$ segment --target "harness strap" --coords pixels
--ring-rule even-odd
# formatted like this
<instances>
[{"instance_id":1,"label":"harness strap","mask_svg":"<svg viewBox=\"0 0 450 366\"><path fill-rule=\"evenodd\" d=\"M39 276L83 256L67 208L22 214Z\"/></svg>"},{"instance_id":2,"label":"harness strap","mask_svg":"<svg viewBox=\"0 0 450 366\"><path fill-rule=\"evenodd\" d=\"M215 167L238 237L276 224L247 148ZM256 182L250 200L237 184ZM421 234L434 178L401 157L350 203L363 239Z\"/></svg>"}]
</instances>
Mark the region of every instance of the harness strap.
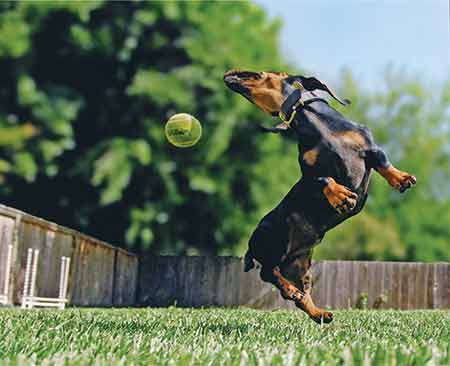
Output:
<instances>
[{"instance_id":1,"label":"harness strap","mask_svg":"<svg viewBox=\"0 0 450 366\"><path fill-rule=\"evenodd\" d=\"M328 104L328 103L325 99L318 97L314 97L304 101L301 100L301 96L302 94L300 89L295 89L287 98L283 104L282 103L281 109L278 115L281 120L289 127L291 123L295 117L298 107L304 107L314 102L318 101L322 101Z\"/></svg>"}]
</instances>

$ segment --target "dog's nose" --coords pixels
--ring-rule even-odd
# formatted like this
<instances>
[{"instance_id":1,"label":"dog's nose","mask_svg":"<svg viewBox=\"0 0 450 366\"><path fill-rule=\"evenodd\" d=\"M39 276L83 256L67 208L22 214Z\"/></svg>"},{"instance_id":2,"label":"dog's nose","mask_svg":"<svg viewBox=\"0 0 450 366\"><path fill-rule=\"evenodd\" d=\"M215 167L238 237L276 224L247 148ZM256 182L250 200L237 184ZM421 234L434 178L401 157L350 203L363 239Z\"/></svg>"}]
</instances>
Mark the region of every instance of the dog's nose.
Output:
<instances>
[{"instance_id":1,"label":"dog's nose","mask_svg":"<svg viewBox=\"0 0 450 366\"><path fill-rule=\"evenodd\" d=\"M239 78L236 75L230 74L229 75L225 74L224 77L224 81L226 84L230 84L234 83L239 82Z\"/></svg>"}]
</instances>

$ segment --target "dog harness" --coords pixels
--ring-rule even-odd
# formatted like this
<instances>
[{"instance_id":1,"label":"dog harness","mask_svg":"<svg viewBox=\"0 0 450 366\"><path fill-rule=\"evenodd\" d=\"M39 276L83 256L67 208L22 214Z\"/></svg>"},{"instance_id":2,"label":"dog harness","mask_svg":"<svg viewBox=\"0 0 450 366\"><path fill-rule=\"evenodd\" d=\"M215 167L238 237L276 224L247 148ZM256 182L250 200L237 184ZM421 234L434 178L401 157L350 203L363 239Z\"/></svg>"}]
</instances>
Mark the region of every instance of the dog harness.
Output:
<instances>
[{"instance_id":1,"label":"dog harness","mask_svg":"<svg viewBox=\"0 0 450 366\"><path fill-rule=\"evenodd\" d=\"M286 99L282 105L278 116L289 129L291 123L294 119L298 109L303 108L312 103L316 101L322 101L328 104L328 102L324 99L319 97L315 97L308 99L304 101L301 100L302 94L302 85L297 81L293 83L295 89Z\"/></svg>"}]
</instances>

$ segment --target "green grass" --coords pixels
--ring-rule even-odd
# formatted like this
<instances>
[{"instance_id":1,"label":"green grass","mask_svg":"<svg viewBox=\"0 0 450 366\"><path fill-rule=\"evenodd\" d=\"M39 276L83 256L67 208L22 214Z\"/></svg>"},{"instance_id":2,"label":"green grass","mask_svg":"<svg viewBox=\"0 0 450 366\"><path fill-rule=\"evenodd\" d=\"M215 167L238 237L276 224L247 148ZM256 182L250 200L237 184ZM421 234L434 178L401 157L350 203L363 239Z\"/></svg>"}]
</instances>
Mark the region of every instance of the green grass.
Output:
<instances>
[{"instance_id":1,"label":"green grass","mask_svg":"<svg viewBox=\"0 0 450 366\"><path fill-rule=\"evenodd\" d=\"M336 311L334 322L329 325L320 326L311 321L301 311L265 311L230 309L204 309L200 310L172 308L168 309L73 309L64 311L52 310L31 310L6 309L0 310L0 365L172 365L395 365L450 365L450 311Z\"/></svg>"}]
</instances>

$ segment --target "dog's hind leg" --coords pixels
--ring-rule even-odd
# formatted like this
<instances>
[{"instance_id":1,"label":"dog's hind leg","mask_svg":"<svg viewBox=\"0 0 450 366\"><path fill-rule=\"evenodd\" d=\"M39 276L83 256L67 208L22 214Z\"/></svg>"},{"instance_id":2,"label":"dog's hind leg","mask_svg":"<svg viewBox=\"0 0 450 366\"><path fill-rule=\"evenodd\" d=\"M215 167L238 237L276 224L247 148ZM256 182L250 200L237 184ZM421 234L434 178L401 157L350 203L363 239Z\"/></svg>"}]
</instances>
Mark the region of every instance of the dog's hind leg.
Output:
<instances>
[{"instance_id":1,"label":"dog's hind leg","mask_svg":"<svg viewBox=\"0 0 450 366\"><path fill-rule=\"evenodd\" d=\"M300 300L295 300L296 306L308 314L311 319L318 323L330 323L333 319L333 313L317 307L314 303L311 296L312 284L311 264L312 250L310 250L307 254L292 261L282 267L282 271L285 276L294 283L296 287L303 295Z\"/></svg>"},{"instance_id":2,"label":"dog's hind leg","mask_svg":"<svg viewBox=\"0 0 450 366\"><path fill-rule=\"evenodd\" d=\"M279 289L282 297L287 300L298 301L302 299L303 295L298 288L297 288L286 279L282 275L278 266L272 268L262 267L260 275L262 280L273 284Z\"/></svg>"},{"instance_id":3,"label":"dog's hind leg","mask_svg":"<svg viewBox=\"0 0 450 366\"><path fill-rule=\"evenodd\" d=\"M309 317L318 323L328 323L332 321L333 317L332 313L319 308L314 303L311 296L312 285L311 264L311 260L314 246L320 242L323 236L317 233L317 231L301 213L293 213L288 217L289 231L289 240L286 254L283 258L279 267L283 276L292 283L302 296L294 300L297 306L309 315Z\"/></svg>"},{"instance_id":4,"label":"dog's hind leg","mask_svg":"<svg viewBox=\"0 0 450 366\"><path fill-rule=\"evenodd\" d=\"M400 170L393 166L389 161L385 152L381 148L377 147L365 152L367 161L368 161L370 167L375 169L379 174L383 176L390 185L394 188L398 190L402 193L411 187L416 184L416 177L406 172Z\"/></svg>"},{"instance_id":5,"label":"dog's hind leg","mask_svg":"<svg viewBox=\"0 0 450 366\"><path fill-rule=\"evenodd\" d=\"M244 259L244 271L247 272L251 270L251 269L255 267L254 258L252 254L250 248L246 253Z\"/></svg>"}]
</instances>

